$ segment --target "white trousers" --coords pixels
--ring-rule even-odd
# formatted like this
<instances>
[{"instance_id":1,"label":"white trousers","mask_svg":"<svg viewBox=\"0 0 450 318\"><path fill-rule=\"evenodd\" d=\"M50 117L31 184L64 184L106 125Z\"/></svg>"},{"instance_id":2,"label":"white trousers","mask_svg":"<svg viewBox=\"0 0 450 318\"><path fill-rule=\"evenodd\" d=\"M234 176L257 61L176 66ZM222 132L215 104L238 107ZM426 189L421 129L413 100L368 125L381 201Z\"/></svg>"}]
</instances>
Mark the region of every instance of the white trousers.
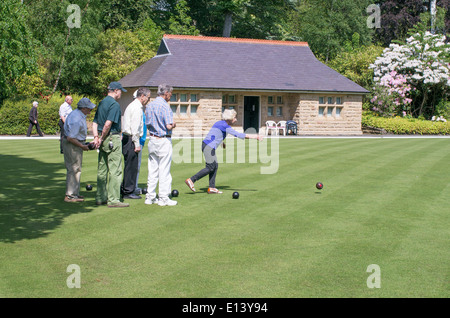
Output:
<instances>
[{"instance_id":1,"label":"white trousers","mask_svg":"<svg viewBox=\"0 0 450 318\"><path fill-rule=\"evenodd\" d=\"M159 198L168 198L171 192L172 177L170 172L172 157L172 143L170 138L159 138L151 136L149 140L148 147L149 156L148 163L148 169L147 192L146 198L150 200L156 198L156 188L159 181Z\"/></svg>"}]
</instances>

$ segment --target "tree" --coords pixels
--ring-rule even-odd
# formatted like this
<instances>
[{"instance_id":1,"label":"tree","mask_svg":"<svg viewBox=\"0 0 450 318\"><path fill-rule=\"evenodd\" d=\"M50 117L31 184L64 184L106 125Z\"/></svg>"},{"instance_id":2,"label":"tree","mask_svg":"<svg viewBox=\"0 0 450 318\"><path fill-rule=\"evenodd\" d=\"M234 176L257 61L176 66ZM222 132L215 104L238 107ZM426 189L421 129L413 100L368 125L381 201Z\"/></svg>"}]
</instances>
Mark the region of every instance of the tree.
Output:
<instances>
[{"instance_id":1,"label":"tree","mask_svg":"<svg viewBox=\"0 0 450 318\"><path fill-rule=\"evenodd\" d=\"M95 57L99 64L99 70L93 82L97 96L103 93L110 82L117 81L132 71L155 55L154 46L152 47L148 40L148 33L139 29L135 31L118 29L109 29L99 35L99 39L102 47Z\"/></svg>"},{"instance_id":2,"label":"tree","mask_svg":"<svg viewBox=\"0 0 450 318\"><path fill-rule=\"evenodd\" d=\"M169 22L168 31L173 34L196 35L200 34L199 33L194 24L192 19L189 15L189 9L185 0L179 0L174 8L174 13L170 15Z\"/></svg>"},{"instance_id":3,"label":"tree","mask_svg":"<svg viewBox=\"0 0 450 318\"><path fill-rule=\"evenodd\" d=\"M28 15L19 1L15 0L3 0L0 4L0 105L7 98L15 93L15 82L24 75L29 75L37 70L36 55L34 50L35 46L30 29L27 24Z\"/></svg>"},{"instance_id":4,"label":"tree","mask_svg":"<svg viewBox=\"0 0 450 318\"><path fill-rule=\"evenodd\" d=\"M381 28L376 30L375 39L380 42L383 46L387 46L394 40L404 40L407 36L408 30L420 21L420 14L427 10L423 0L386 0L380 1L381 17Z\"/></svg>"},{"instance_id":5,"label":"tree","mask_svg":"<svg viewBox=\"0 0 450 318\"><path fill-rule=\"evenodd\" d=\"M33 32L34 38L40 43L38 51L40 64L45 67L44 81L51 91L46 93L51 95L57 90L63 90L73 93L92 94L92 82L98 66L94 58L95 53L98 49L99 45L97 37L101 29L99 23L99 13L95 6L95 1L88 0L78 1L80 23L79 27L70 25L68 21L71 15L70 6L73 1L65 0L61 1L45 0L28 2L25 7L30 14L28 22ZM39 12L39 14L32 13Z\"/></svg>"},{"instance_id":6,"label":"tree","mask_svg":"<svg viewBox=\"0 0 450 318\"><path fill-rule=\"evenodd\" d=\"M94 6L96 10L99 10L100 16L100 22L104 29L113 29L119 27L123 29L132 29L141 28L144 21L151 16L152 11L156 9L155 1L151 0L111 0L107 1L99 0L95 0Z\"/></svg>"},{"instance_id":7,"label":"tree","mask_svg":"<svg viewBox=\"0 0 450 318\"><path fill-rule=\"evenodd\" d=\"M359 41L358 46L367 45L371 43L372 39L373 30L367 27L367 17L366 8L373 1L367 0L360 1L346 0L304 0L297 6L297 10L292 14L290 19L291 31L294 36L308 42L313 52L326 62L336 56L343 48L343 44L351 40L355 33L359 35Z\"/></svg>"},{"instance_id":8,"label":"tree","mask_svg":"<svg viewBox=\"0 0 450 318\"><path fill-rule=\"evenodd\" d=\"M187 2L190 9L191 18L195 21L197 29L204 35L215 36L268 39L272 38L281 39L283 36L289 14L294 7L290 1L282 0L188 0Z\"/></svg>"},{"instance_id":9,"label":"tree","mask_svg":"<svg viewBox=\"0 0 450 318\"><path fill-rule=\"evenodd\" d=\"M340 52L337 56L328 63L327 65L361 86L369 90L373 87L373 69L368 67L373 64L377 57L381 55L384 48L380 46L372 45L364 46Z\"/></svg>"}]
</instances>

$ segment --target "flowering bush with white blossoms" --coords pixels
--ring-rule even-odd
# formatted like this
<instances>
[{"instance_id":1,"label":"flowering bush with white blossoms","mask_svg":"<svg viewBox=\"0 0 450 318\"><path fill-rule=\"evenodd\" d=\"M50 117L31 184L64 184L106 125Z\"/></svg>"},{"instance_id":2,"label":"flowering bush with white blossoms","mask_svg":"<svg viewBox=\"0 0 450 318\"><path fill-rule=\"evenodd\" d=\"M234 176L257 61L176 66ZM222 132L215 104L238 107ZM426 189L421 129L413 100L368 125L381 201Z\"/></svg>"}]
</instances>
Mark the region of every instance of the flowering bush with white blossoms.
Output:
<instances>
[{"instance_id":1,"label":"flowering bush with white blossoms","mask_svg":"<svg viewBox=\"0 0 450 318\"><path fill-rule=\"evenodd\" d=\"M450 80L450 45L445 43L445 36L433 34L429 32L415 34L407 39L405 45L392 44L384 50L382 55L375 60L370 66L374 71L374 81L377 87L374 88L374 96L371 101L376 109L389 113L400 114L404 112L417 116L424 115L430 118L436 110L436 105L443 100L447 101L449 96ZM386 93L388 97L383 99L383 106L380 102L379 91Z\"/></svg>"}]
</instances>

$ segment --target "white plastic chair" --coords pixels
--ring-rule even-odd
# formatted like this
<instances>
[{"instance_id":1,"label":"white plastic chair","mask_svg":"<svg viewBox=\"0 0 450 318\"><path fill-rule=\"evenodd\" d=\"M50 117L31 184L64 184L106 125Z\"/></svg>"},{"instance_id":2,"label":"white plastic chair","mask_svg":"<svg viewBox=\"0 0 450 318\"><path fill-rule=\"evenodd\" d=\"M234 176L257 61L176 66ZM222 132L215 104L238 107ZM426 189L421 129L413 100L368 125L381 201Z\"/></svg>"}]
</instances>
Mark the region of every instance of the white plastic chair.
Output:
<instances>
[{"instance_id":1,"label":"white plastic chair","mask_svg":"<svg viewBox=\"0 0 450 318\"><path fill-rule=\"evenodd\" d=\"M278 132L278 129L277 125L275 121L266 121L266 137L271 129L272 133L271 134L272 136L274 131L277 136Z\"/></svg>"},{"instance_id":2,"label":"white plastic chair","mask_svg":"<svg viewBox=\"0 0 450 318\"><path fill-rule=\"evenodd\" d=\"M286 121L279 121L277 125L277 130L281 130L283 131L283 135L286 136Z\"/></svg>"}]
</instances>

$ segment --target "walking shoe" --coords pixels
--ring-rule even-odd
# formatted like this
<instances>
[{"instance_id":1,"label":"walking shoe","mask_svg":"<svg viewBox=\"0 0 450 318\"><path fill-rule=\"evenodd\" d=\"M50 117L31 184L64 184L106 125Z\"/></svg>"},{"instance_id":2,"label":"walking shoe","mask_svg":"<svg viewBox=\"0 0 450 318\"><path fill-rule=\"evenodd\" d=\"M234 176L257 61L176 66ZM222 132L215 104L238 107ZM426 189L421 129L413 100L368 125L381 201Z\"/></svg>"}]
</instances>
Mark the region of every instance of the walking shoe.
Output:
<instances>
[{"instance_id":1,"label":"walking shoe","mask_svg":"<svg viewBox=\"0 0 450 318\"><path fill-rule=\"evenodd\" d=\"M116 208L129 207L129 204L128 203L124 203L119 201L120 202L108 204L108 207L111 208Z\"/></svg>"},{"instance_id":2,"label":"walking shoe","mask_svg":"<svg viewBox=\"0 0 450 318\"><path fill-rule=\"evenodd\" d=\"M196 191L194 187L194 184L190 178L189 178L185 180L185 182L190 189L191 190L194 192Z\"/></svg>"},{"instance_id":3,"label":"walking shoe","mask_svg":"<svg viewBox=\"0 0 450 318\"><path fill-rule=\"evenodd\" d=\"M153 198L155 199L147 199L145 200L145 204L149 205L154 204L158 204L159 201L158 198Z\"/></svg>"},{"instance_id":4,"label":"walking shoe","mask_svg":"<svg viewBox=\"0 0 450 318\"><path fill-rule=\"evenodd\" d=\"M207 192L210 194L222 194L223 192L218 190L217 188L208 188Z\"/></svg>"},{"instance_id":5,"label":"walking shoe","mask_svg":"<svg viewBox=\"0 0 450 318\"><path fill-rule=\"evenodd\" d=\"M161 206L173 206L177 205L178 202L170 199L168 198L162 198L164 199L159 199L158 201L158 205Z\"/></svg>"},{"instance_id":6,"label":"walking shoe","mask_svg":"<svg viewBox=\"0 0 450 318\"><path fill-rule=\"evenodd\" d=\"M124 199L141 199L141 196L133 194L131 194L123 196Z\"/></svg>"},{"instance_id":7,"label":"walking shoe","mask_svg":"<svg viewBox=\"0 0 450 318\"><path fill-rule=\"evenodd\" d=\"M83 202L84 200L83 198L75 197L65 196L64 201L67 202Z\"/></svg>"}]
</instances>

